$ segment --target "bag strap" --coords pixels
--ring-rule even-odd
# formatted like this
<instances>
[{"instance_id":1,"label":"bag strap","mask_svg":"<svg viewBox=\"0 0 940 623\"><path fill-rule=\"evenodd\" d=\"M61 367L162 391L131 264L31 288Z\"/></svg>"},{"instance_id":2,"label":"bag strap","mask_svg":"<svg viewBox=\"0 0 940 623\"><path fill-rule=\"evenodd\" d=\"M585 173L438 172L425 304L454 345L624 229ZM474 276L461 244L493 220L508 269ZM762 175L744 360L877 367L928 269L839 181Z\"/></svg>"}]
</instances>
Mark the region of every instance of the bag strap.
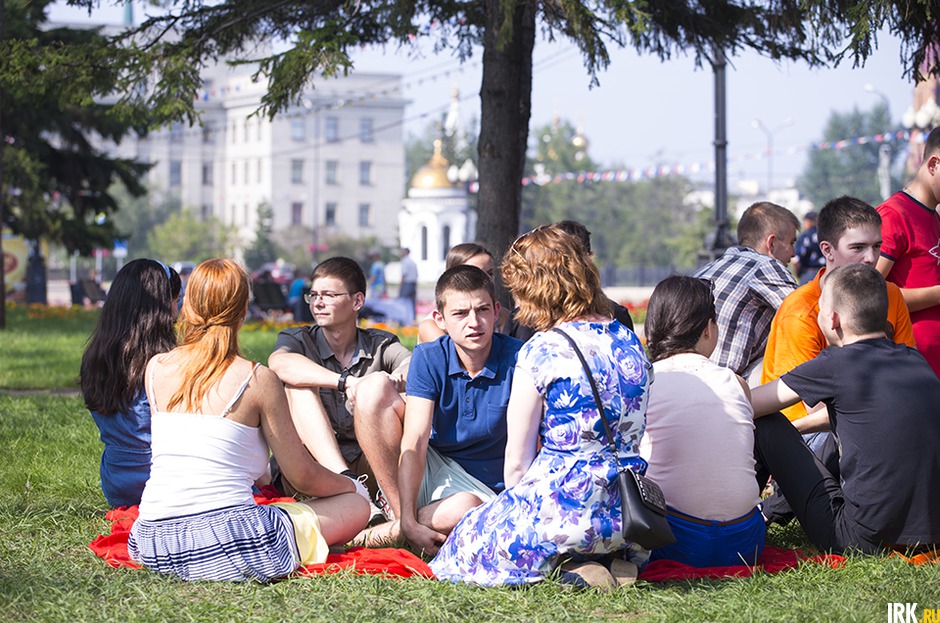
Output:
<instances>
[{"instance_id":1,"label":"bag strap","mask_svg":"<svg viewBox=\"0 0 940 623\"><path fill-rule=\"evenodd\" d=\"M591 370L588 365L576 343L568 334L557 327L552 330L561 335L568 341L582 365L589 381L597 407L599 417L604 427L608 442L608 446L618 466L620 462L612 431L606 419L604 407Z\"/></svg>"}]
</instances>

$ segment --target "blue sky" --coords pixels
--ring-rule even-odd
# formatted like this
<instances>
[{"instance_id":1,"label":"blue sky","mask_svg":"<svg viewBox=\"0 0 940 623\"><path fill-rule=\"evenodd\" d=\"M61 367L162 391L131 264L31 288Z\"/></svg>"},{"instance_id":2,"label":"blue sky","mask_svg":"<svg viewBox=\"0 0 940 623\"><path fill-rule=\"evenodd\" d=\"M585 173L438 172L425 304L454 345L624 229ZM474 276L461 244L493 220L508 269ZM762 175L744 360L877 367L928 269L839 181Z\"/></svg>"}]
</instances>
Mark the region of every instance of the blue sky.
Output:
<instances>
[{"instance_id":1,"label":"blue sky","mask_svg":"<svg viewBox=\"0 0 940 623\"><path fill-rule=\"evenodd\" d=\"M711 162L714 124L713 76L709 66L697 69L689 56L662 62L650 55L641 56L631 49L611 49L611 64L599 77L600 86L589 89L589 79L576 49L566 42L539 42L535 48L532 128L546 124L556 115L583 126L593 159L607 166L645 167L662 164L686 166ZM892 118L898 121L911 102L913 84L903 79L898 40L882 32L877 49L862 68L852 68L850 60L833 69L810 69L799 63L777 63L750 53L731 60L727 73L729 179L758 179L763 185L767 177L766 135L752 124L756 118L773 131L775 186L799 175L806 162L806 146L819 141L830 112L872 108L880 98L865 89L867 83L890 100ZM417 134L447 106L454 85L461 91L461 117L479 116L480 51L462 65L449 51L434 55L428 45L416 50L390 48L361 50L354 58L357 70L402 73L406 96L411 102L406 110L406 131ZM92 15L92 22L119 22L124 12L106 1ZM68 7L55 7L52 19L88 19L87 13ZM136 18L140 21L143 9L135 5Z\"/></svg>"}]
</instances>

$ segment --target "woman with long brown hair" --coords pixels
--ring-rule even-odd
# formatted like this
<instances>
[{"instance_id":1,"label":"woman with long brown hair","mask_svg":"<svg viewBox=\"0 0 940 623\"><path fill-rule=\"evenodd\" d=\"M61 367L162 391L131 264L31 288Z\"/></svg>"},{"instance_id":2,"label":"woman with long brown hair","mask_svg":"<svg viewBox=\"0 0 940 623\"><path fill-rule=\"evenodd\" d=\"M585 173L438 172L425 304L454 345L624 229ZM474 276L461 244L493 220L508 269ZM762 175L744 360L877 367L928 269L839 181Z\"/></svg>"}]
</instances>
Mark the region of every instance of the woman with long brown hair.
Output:
<instances>
[{"instance_id":1,"label":"woman with long brown hair","mask_svg":"<svg viewBox=\"0 0 940 623\"><path fill-rule=\"evenodd\" d=\"M522 584L540 581L569 559L603 560L606 554L620 553L621 559L603 561L635 577L636 567L647 559L648 551L622 538L620 504L617 482L619 464L643 472L647 464L639 457L639 441L643 433L650 374L643 347L636 335L611 317L611 308L600 287L600 276L576 238L554 226L535 229L516 240L503 260L502 274L519 308L519 321L539 331L521 348L514 376L507 415L507 443L504 468L505 490L496 499L469 512L452 532L431 565L438 579L486 585ZM597 561L577 567L561 567L575 576L571 581L614 586L614 576ZM601 390L603 413L599 413L588 376L568 338L577 344ZM601 418L608 420L617 450L617 457L609 448Z\"/></svg>"},{"instance_id":2,"label":"woman with long brown hair","mask_svg":"<svg viewBox=\"0 0 940 623\"><path fill-rule=\"evenodd\" d=\"M177 345L174 327L177 298L182 286L177 272L158 260L136 259L123 266L114 279L97 324L82 357L80 381L83 399L95 422L104 446L99 471L102 491L111 507L137 505L140 501L142 492L150 473L151 457L150 406L144 388L146 366L154 355L169 351Z\"/></svg>"},{"instance_id":3,"label":"woman with long brown hair","mask_svg":"<svg viewBox=\"0 0 940 623\"><path fill-rule=\"evenodd\" d=\"M247 313L250 292L249 275L233 260L217 259L203 262L192 272L182 310L180 347L152 359L148 365L146 387L152 409L152 467L129 542L130 554L150 569L189 580L247 580L266 581L289 574L300 565L324 561L330 545L347 542L365 526L369 516L368 495L361 483L318 466L303 446L292 423L283 385L270 370L240 357L237 336ZM271 450L286 477L301 491L317 499L291 504L255 505L251 485L265 474Z\"/></svg>"}]
</instances>

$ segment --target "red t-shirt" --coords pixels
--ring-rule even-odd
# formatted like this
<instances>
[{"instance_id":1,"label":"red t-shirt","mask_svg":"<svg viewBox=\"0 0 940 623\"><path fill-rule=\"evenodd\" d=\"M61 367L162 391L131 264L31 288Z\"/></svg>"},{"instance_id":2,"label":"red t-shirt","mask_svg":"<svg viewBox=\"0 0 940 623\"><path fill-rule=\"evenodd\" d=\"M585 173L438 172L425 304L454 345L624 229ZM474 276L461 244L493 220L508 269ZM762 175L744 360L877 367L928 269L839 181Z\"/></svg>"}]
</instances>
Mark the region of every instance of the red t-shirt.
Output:
<instances>
[{"instance_id":1,"label":"red t-shirt","mask_svg":"<svg viewBox=\"0 0 940 623\"><path fill-rule=\"evenodd\" d=\"M897 192L877 208L883 220L882 227L883 244L880 255L895 262L887 279L902 288L916 288L940 285L940 215L933 209L929 208L903 192ZM917 348L924 356L936 374L940 377L940 306L933 306L910 314Z\"/></svg>"}]
</instances>

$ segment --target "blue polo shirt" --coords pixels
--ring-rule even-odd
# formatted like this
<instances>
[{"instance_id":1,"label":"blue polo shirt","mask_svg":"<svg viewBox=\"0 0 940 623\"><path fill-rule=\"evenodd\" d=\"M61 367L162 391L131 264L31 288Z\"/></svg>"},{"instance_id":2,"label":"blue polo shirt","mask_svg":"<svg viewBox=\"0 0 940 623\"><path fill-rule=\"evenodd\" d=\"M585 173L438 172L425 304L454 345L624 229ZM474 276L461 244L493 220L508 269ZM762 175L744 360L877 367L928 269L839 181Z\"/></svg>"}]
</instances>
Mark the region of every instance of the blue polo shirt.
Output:
<instances>
[{"instance_id":1,"label":"blue polo shirt","mask_svg":"<svg viewBox=\"0 0 940 623\"><path fill-rule=\"evenodd\" d=\"M429 445L443 455L457 461L468 473L498 492L504 488L503 477L504 456L506 443L506 414L514 369L518 352L523 343L506 335L494 333L490 354L483 370L473 378L462 368L452 339L446 335L432 342L420 344L414 349L407 380L407 395L432 400L435 406Z\"/></svg>"}]
</instances>

